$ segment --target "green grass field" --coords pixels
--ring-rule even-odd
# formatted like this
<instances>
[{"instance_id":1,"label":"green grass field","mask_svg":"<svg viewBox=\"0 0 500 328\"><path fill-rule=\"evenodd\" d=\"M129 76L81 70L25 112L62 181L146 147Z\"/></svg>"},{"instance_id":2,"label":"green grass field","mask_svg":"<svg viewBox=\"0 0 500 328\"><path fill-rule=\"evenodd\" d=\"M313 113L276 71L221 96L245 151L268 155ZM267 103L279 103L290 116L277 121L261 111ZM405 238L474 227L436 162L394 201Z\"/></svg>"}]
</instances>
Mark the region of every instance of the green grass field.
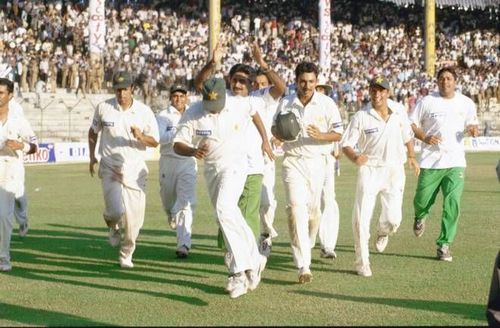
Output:
<instances>
[{"instance_id":1,"label":"green grass field","mask_svg":"<svg viewBox=\"0 0 500 328\"><path fill-rule=\"evenodd\" d=\"M30 228L28 236L22 239L17 236L17 225L12 239L11 250L13 269L10 273L0 274L0 326L51 325L77 326L96 325L188 325L197 326L272 325L350 325L487 325L484 314L495 257L500 245L500 187L494 171L499 153L468 154L468 167L458 236L452 247L454 258L452 264L435 260L435 241L439 229L442 198L438 198L422 238L414 237L412 229L412 203L416 180L408 170L401 229L390 240L385 253L378 254L371 243L372 278L363 278L355 274L351 214L354 196L356 170L353 165L342 158L342 174L336 181L337 197L341 213L341 224L337 249L338 258L333 261L320 258L318 246L313 251L313 283L299 286L292 259L284 209L283 192L279 168L277 179L278 207L276 225L280 234L276 241L261 284L257 290L233 301L224 292L227 274L221 251L216 248L216 225L202 177L199 181L197 210L194 226L193 251L188 259L180 260L175 258L175 234L168 227L160 204L156 162L150 162L146 219L134 257L135 268L127 271L120 269L117 263L117 250L107 244L107 230L102 219L103 203L99 180L89 176L87 164L35 166L27 167L27 188L30 207ZM372 222L372 240L375 232L375 218Z\"/></svg>"}]
</instances>

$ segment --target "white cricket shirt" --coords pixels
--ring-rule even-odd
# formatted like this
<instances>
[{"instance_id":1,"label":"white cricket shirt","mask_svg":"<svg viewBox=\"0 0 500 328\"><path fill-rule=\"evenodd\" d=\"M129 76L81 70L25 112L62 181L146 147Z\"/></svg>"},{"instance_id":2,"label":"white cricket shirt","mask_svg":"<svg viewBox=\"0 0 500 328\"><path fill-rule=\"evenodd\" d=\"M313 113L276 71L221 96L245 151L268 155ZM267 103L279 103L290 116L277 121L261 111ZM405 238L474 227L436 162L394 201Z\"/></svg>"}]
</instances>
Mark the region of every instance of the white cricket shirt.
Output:
<instances>
[{"instance_id":1,"label":"white cricket shirt","mask_svg":"<svg viewBox=\"0 0 500 328\"><path fill-rule=\"evenodd\" d=\"M285 97L280 103L275 116L282 112L284 113L292 111L298 118L301 129L297 140L284 143L283 148L286 155L293 156L300 156L310 158L320 155L330 155L332 148L332 142L326 141L319 141L307 136L307 125L315 125L322 133L333 132L343 134L343 129L342 120L338 108L333 100L329 97L315 91L309 103L304 107L298 98L296 93Z\"/></svg>"},{"instance_id":2,"label":"white cricket shirt","mask_svg":"<svg viewBox=\"0 0 500 328\"><path fill-rule=\"evenodd\" d=\"M406 162L406 151L405 144L411 140L412 136L410 124L405 110L393 104L388 103L388 107L392 112L386 122L370 104L356 113L352 118L341 141L341 147L349 147L353 148L357 145L359 152L367 156L368 160L365 165L374 167L387 166L400 166Z\"/></svg>"}]
</instances>

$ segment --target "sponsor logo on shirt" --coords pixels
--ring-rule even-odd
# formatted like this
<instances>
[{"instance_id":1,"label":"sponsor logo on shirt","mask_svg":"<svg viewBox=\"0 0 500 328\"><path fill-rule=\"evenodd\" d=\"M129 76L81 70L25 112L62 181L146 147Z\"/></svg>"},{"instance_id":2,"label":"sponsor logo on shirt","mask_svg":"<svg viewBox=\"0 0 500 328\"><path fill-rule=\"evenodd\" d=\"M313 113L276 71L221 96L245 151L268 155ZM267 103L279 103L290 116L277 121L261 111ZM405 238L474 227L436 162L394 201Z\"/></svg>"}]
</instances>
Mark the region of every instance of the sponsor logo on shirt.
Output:
<instances>
[{"instance_id":1,"label":"sponsor logo on shirt","mask_svg":"<svg viewBox=\"0 0 500 328\"><path fill-rule=\"evenodd\" d=\"M195 130L195 134L199 136L210 136L212 135L212 131L210 130L197 130L199 129Z\"/></svg>"},{"instance_id":2,"label":"sponsor logo on shirt","mask_svg":"<svg viewBox=\"0 0 500 328\"><path fill-rule=\"evenodd\" d=\"M337 128L342 126L342 122L338 122L333 124L333 128Z\"/></svg>"},{"instance_id":3,"label":"sponsor logo on shirt","mask_svg":"<svg viewBox=\"0 0 500 328\"><path fill-rule=\"evenodd\" d=\"M105 127L112 127L114 126L114 122L104 121L103 120L102 125Z\"/></svg>"},{"instance_id":4,"label":"sponsor logo on shirt","mask_svg":"<svg viewBox=\"0 0 500 328\"><path fill-rule=\"evenodd\" d=\"M378 128L376 126L375 128L365 129L364 132L366 134L370 134L378 132Z\"/></svg>"},{"instance_id":5,"label":"sponsor logo on shirt","mask_svg":"<svg viewBox=\"0 0 500 328\"><path fill-rule=\"evenodd\" d=\"M166 129L166 131L170 131L175 129L175 127L173 126L168 126Z\"/></svg>"},{"instance_id":6,"label":"sponsor logo on shirt","mask_svg":"<svg viewBox=\"0 0 500 328\"><path fill-rule=\"evenodd\" d=\"M432 112L434 113L430 113L430 117L432 118L436 118L441 117L446 115L445 113L439 112Z\"/></svg>"}]
</instances>

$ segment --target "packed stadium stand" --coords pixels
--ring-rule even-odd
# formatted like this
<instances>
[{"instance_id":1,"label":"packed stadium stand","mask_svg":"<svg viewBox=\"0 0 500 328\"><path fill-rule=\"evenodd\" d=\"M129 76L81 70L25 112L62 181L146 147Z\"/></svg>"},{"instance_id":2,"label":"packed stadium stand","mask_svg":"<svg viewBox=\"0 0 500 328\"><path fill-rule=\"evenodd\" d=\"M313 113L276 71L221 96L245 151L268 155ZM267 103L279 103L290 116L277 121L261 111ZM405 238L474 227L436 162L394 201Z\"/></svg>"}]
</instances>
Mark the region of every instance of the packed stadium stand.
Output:
<instances>
[{"instance_id":1,"label":"packed stadium stand","mask_svg":"<svg viewBox=\"0 0 500 328\"><path fill-rule=\"evenodd\" d=\"M106 1L107 33L106 50L101 59L90 58L88 51L88 1L37 0L29 1L0 1L0 76L7 76L17 82L17 97L42 140L84 141L95 104L109 97L111 76L117 69L127 69L135 73L137 82L136 96L150 105L156 111L168 105L167 90L175 82L186 83L192 90L194 75L207 62L208 18L207 0L145 1ZM332 26L331 41L332 64L330 70L324 73L333 87L332 97L346 113L353 113L368 100L367 82L374 74L383 73L391 80L395 99L405 104L410 112L418 99L435 88L435 80L424 71L424 14L422 1L401 0L391 1L369 1L333 0L331 7ZM500 42L498 1L452 1L436 0L436 54L438 66L457 65L459 74L458 88L476 101L485 134L500 135L499 46ZM298 62L305 60L318 61L317 1L293 0L222 0L222 44L224 51L222 73L236 62L252 63L247 42L252 39L257 40L270 63L289 84L293 84L293 69Z\"/></svg>"}]
</instances>

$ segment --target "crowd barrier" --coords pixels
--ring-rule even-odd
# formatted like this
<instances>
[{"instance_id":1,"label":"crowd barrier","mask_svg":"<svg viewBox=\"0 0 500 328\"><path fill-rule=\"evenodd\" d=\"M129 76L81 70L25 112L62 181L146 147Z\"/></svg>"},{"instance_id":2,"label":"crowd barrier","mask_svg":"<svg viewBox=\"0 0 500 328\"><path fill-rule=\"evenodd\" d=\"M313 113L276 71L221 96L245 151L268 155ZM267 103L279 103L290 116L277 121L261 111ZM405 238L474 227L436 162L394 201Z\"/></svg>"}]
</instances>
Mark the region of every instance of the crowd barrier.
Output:
<instances>
[{"instance_id":1,"label":"crowd barrier","mask_svg":"<svg viewBox=\"0 0 500 328\"><path fill-rule=\"evenodd\" d=\"M48 163L68 163L89 162L89 149L87 143L80 142L74 143L41 143L38 150L35 154L27 155L25 157L25 163L33 164ZM500 137L483 137L471 138L469 137L464 139L464 144L466 152L499 151L500 153ZM153 148L147 148L145 156L145 160L158 160L160 156L159 147ZM282 155L281 151L277 150L276 155ZM417 152L420 147L416 147Z\"/></svg>"}]
</instances>

